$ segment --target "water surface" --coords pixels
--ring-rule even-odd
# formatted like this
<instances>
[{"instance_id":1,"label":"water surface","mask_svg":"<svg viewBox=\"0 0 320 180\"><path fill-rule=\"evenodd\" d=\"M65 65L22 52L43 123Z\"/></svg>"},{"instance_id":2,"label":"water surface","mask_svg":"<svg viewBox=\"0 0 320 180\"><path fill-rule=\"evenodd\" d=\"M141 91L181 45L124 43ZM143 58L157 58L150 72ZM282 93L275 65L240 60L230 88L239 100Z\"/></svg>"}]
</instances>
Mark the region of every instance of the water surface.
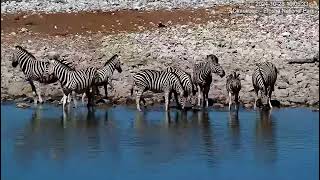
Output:
<instances>
[{"instance_id":1,"label":"water surface","mask_svg":"<svg viewBox=\"0 0 320 180\"><path fill-rule=\"evenodd\" d=\"M211 109L203 111L182 113L176 110L166 113L160 108L151 108L141 113L132 108L126 107L114 107L106 109L98 109L89 112L86 108L71 109L68 113L63 114L61 107L44 105L40 108L18 109L13 104L1 104L1 178L15 180L21 179L26 180L44 179L48 180L65 179L146 179L150 180L165 179L250 179L257 180L282 179L299 180L303 179L314 180L319 178L319 126L319 114L308 109L274 109L271 113L267 111L249 111L241 109L237 115L226 110L217 110Z\"/></svg>"}]
</instances>

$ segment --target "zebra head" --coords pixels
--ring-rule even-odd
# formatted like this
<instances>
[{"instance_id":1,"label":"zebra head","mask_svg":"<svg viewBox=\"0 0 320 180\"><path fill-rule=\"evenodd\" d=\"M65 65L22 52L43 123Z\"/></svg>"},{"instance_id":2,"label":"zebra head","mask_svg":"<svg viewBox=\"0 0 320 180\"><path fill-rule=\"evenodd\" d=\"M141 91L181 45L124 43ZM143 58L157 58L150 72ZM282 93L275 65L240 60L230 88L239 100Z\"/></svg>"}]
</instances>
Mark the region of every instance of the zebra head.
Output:
<instances>
[{"instance_id":1,"label":"zebra head","mask_svg":"<svg viewBox=\"0 0 320 180\"><path fill-rule=\"evenodd\" d=\"M17 53L13 53L11 59L12 65L14 68L18 66L19 63L19 59Z\"/></svg>"},{"instance_id":2,"label":"zebra head","mask_svg":"<svg viewBox=\"0 0 320 180\"><path fill-rule=\"evenodd\" d=\"M45 68L45 73L44 73L46 76L51 75L54 73L54 70L58 63L57 60L50 59L50 60L46 62L47 66L46 70Z\"/></svg>"},{"instance_id":3,"label":"zebra head","mask_svg":"<svg viewBox=\"0 0 320 180\"><path fill-rule=\"evenodd\" d=\"M227 80L235 79L239 79L240 74L236 74L238 73L235 71L234 71L227 76Z\"/></svg>"},{"instance_id":4,"label":"zebra head","mask_svg":"<svg viewBox=\"0 0 320 180\"><path fill-rule=\"evenodd\" d=\"M15 49L11 57L12 65L13 67L17 67L20 62L18 62L22 60L20 59L35 59L35 57L29 52L22 47L18 45L14 47L16 48Z\"/></svg>"},{"instance_id":5,"label":"zebra head","mask_svg":"<svg viewBox=\"0 0 320 180\"><path fill-rule=\"evenodd\" d=\"M220 64L219 65L218 59L215 55L211 54L209 55L207 55L206 62L210 64L210 68L212 73L214 73L218 74L221 78L225 76L225 72Z\"/></svg>"},{"instance_id":6,"label":"zebra head","mask_svg":"<svg viewBox=\"0 0 320 180\"><path fill-rule=\"evenodd\" d=\"M122 72L121 63L119 56L116 54L112 56L104 65L105 66L109 64L110 64L120 73Z\"/></svg>"}]
</instances>

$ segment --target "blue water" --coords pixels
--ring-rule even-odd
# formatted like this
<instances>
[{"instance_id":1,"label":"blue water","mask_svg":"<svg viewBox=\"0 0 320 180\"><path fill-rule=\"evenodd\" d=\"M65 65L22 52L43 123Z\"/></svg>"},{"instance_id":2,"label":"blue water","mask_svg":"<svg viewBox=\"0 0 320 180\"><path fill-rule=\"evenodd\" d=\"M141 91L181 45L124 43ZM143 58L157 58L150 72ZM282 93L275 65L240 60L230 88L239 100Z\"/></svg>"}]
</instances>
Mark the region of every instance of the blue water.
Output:
<instances>
[{"instance_id":1,"label":"blue water","mask_svg":"<svg viewBox=\"0 0 320 180\"><path fill-rule=\"evenodd\" d=\"M230 113L226 110L211 110L183 113L172 109L169 115L160 108L150 108L145 113L136 112L134 108L124 107L114 107L106 109L97 109L88 113L86 108L71 109L68 113L63 114L62 108L50 105L44 105L40 108L18 109L13 104L1 104L1 178L15 180L32 180L43 179L47 180L68 179L137 179L141 180L195 179L201 180L210 179L222 180L227 179L278 180L314 180L319 178L319 114L308 109L274 109L271 114L267 111L249 111L241 109L237 117L235 113Z\"/></svg>"}]
</instances>

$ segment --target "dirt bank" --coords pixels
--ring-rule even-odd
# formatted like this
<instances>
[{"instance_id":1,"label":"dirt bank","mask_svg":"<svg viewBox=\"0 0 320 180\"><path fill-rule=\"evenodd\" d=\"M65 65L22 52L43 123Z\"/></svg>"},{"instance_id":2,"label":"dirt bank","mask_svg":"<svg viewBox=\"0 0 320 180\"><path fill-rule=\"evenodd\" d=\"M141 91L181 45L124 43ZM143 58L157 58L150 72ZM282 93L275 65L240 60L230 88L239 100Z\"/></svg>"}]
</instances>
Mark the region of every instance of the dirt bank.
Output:
<instances>
[{"instance_id":1,"label":"dirt bank","mask_svg":"<svg viewBox=\"0 0 320 180\"><path fill-rule=\"evenodd\" d=\"M179 66L191 73L193 64L199 62L208 54L216 54L227 74L234 70L239 70L243 87L240 93L242 103L248 107L252 105L254 97L251 81L251 76L255 62L270 61L276 65L280 72L273 98L278 100L284 106L309 105L319 105L319 70L318 63L304 64L288 64L288 60L310 58L318 54L319 42L319 24L318 11L296 14L254 14L224 13L226 8L220 9L207 9L167 11L132 12L128 11L104 13L55 14L45 15L13 15L3 16L1 22L2 26L1 63L1 99L3 100L32 95L30 86L25 82L23 73L18 69L13 69L9 60L14 45L21 45L31 52L40 60L45 58L48 54L57 53L69 61L73 62L77 68L90 66L101 67L105 61L115 53L119 53L124 64L122 74L114 73L114 79L115 89L111 91L112 100L117 103L130 103L129 88L131 81L131 74L141 69L149 68L159 70L171 65ZM215 100L217 106L226 104L225 78L214 77L209 97ZM51 101L63 96L57 82L46 87L45 96ZM162 99L159 95L154 98L145 99L151 103L159 103ZM164 27L158 26L161 21Z\"/></svg>"}]
</instances>

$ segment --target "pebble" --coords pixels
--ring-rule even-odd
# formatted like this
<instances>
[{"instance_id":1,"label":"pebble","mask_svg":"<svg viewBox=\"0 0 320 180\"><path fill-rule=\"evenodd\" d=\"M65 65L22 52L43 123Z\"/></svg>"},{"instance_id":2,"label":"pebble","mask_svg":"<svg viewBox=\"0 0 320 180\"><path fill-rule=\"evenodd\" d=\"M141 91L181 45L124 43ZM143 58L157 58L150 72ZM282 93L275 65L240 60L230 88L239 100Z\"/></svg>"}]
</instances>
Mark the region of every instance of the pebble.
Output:
<instances>
[{"instance_id":1,"label":"pebble","mask_svg":"<svg viewBox=\"0 0 320 180\"><path fill-rule=\"evenodd\" d=\"M30 105L26 103L20 102L18 103L16 103L16 107L21 108L26 108L30 107Z\"/></svg>"}]
</instances>

